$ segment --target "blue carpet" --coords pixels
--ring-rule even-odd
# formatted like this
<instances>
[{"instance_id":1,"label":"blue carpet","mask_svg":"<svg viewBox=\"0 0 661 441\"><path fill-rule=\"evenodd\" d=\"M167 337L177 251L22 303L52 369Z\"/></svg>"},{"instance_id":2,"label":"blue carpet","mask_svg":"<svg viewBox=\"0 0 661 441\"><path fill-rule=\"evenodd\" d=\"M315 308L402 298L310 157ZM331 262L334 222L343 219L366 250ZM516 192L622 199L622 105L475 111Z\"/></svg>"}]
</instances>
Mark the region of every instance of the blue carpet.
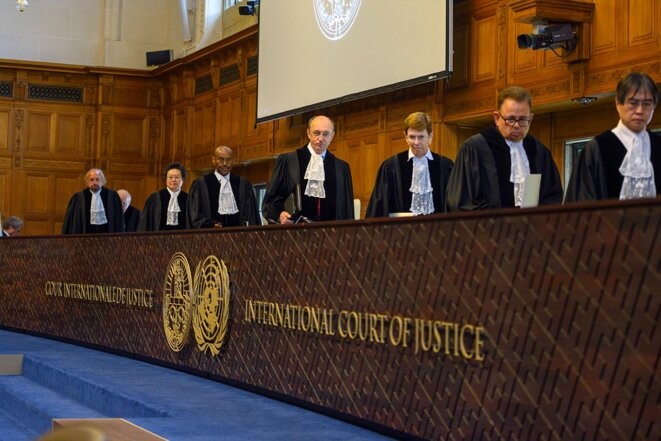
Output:
<instances>
[{"instance_id":1,"label":"blue carpet","mask_svg":"<svg viewBox=\"0 0 661 441\"><path fill-rule=\"evenodd\" d=\"M24 354L23 376L0 376L0 441L27 441L49 430L51 418L124 418L167 439L192 441L257 439L264 440L384 440L389 438L329 417L210 380L127 358L85 348L22 334L0 330L0 354Z\"/></svg>"}]
</instances>

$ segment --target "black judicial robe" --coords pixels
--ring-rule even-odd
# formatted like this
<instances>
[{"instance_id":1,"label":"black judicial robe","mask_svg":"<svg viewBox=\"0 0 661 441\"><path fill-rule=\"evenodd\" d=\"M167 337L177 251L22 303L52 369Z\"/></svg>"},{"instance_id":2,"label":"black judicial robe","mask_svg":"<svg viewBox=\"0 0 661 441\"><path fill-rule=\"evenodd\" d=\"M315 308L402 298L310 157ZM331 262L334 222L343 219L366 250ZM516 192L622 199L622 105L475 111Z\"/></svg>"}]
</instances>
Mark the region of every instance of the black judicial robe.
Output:
<instances>
[{"instance_id":1,"label":"black judicial robe","mask_svg":"<svg viewBox=\"0 0 661 441\"><path fill-rule=\"evenodd\" d=\"M610 199L619 199L624 177L618 172L627 152L626 148L612 131L606 131L588 142L573 166L565 197L565 202L571 202ZM657 196L661 194L661 136L652 132L648 132L650 137L650 147L651 154L650 158L653 167Z\"/></svg>"},{"instance_id":2,"label":"black judicial robe","mask_svg":"<svg viewBox=\"0 0 661 441\"><path fill-rule=\"evenodd\" d=\"M385 160L378 169L375 185L370 198L365 217L383 217L396 212L409 212L412 198L410 190L413 174L413 161L408 159L409 150L404 151ZM430 179L433 191L434 213L442 213L447 211L446 202L446 190L449 177L453 165L452 160L432 152L433 160L428 161Z\"/></svg>"},{"instance_id":3,"label":"black judicial robe","mask_svg":"<svg viewBox=\"0 0 661 441\"><path fill-rule=\"evenodd\" d=\"M139 224L140 216L140 210L130 205L123 214L124 220L124 232L136 232Z\"/></svg>"},{"instance_id":4,"label":"black judicial robe","mask_svg":"<svg viewBox=\"0 0 661 441\"><path fill-rule=\"evenodd\" d=\"M186 218L188 194L184 191L180 191L177 197L177 201L181 210L178 215L178 226L172 226L166 225L167 219L167 211L170 199L170 194L167 187L151 194L146 201L140 218L140 222L138 226L138 231L182 230L187 228L187 218Z\"/></svg>"},{"instance_id":5,"label":"black judicial robe","mask_svg":"<svg viewBox=\"0 0 661 441\"><path fill-rule=\"evenodd\" d=\"M302 204L301 214L314 221L354 219L353 190L351 173L348 163L338 158L327 150L324 162L324 169L325 177L324 186L327 198L317 198L304 195L307 182L304 178L311 156L307 144L293 152L281 155L276 160L271 181L263 201L263 213L266 219L278 221L280 213L285 210L285 201L295 192L297 184L300 185Z\"/></svg>"},{"instance_id":6,"label":"black judicial robe","mask_svg":"<svg viewBox=\"0 0 661 441\"><path fill-rule=\"evenodd\" d=\"M514 184L510 182L511 166L510 148L496 127L490 127L481 133L470 137L460 148L448 182L447 197L449 211L488 209L506 207L514 207ZM529 162L531 174L541 174L539 205L558 204L562 202L563 191L558 171L550 152L543 144L528 134L523 141L523 146Z\"/></svg>"},{"instance_id":7,"label":"black judicial robe","mask_svg":"<svg viewBox=\"0 0 661 441\"><path fill-rule=\"evenodd\" d=\"M93 227L90 223L90 211L92 194L89 189L85 189L77 193L70 198L62 227L62 234L81 234L94 233ZM107 228L107 232L111 233L124 231L124 221L121 200L115 191L102 187L100 191L108 223L103 229Z\"/></svg>"},{"instance_id":8,"label":"black judicial robe","mask_svg":"<svg viewBox=\"0 0 661 441\"><path fill-rule=\"evenodd\" d=\"M190 190L187 205L187 219L189 228L210 228L219 222L225 227L238 226L253 225L261 225L255 194L251 182L240 176L229 173L229 180L239 212L234 215L219 215L218 210L218 199L220 191L220 183L215 174L211 173L197 178L193 183Z\"/></svg>"}]
</instances>

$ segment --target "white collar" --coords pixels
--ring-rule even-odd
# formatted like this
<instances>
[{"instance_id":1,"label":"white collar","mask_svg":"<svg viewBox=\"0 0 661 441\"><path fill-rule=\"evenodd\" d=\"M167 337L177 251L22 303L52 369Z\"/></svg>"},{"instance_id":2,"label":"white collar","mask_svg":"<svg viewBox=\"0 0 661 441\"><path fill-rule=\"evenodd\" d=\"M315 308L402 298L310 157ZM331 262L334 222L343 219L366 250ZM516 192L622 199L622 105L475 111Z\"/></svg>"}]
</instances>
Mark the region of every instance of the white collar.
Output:
<instances>
[{"instance_id":1,"label":"white collar","mask_svg":"<svg viewBox=\"0 0 661 441\"><path fill-rule=\"evenodd\" d=\"M433 156L430 149L428 148L426 154L425 152L424 158L428 159L429 160L433 160ZM411 158L417 158L413 153L411 148L409 148L408 151L408 157L407 161L411 160ZM418 158L421 159L423 158Z\"/></svg>"},{"instance_id":2,"label":"white collar","mask_svg":"<svg viewBox=\"0 0 661 441\"><path fill-rule=\"evenodd\" d=\"M516 148L517 149L521 148L522 150L523 148L523 140L517 141L512 141L508 139L505 138L506 143L510 149Z\"/></svg>"},{"instance_id":3,"label":"white collar","mask_svg":"<svg viewBox=\"0 0 661 441\"><path fill-rule=\"evenodd\" d=\"M309 144L308 142L307 148L311 155L316 154L316 153L312 147L310 142ZM323 158L321 159L325 159L325 155L326 157L327 150L324 151L324 152L319 155Z\"/></svg>"},{"instance_id":4,"label":"white collar","mask_svg":"<svg viewBox=\"0 0 661 441\"><path fill-rule=\"evenodd\" d=\"M170 189L166 187L166 188L171 196L176 196L180 193L181 189L181 187L178 191L174 192L170 190Z\"/></svg>"},{"instance_id":5,"label":"white collar","mask_svg":"<svg viewBox=\"0 0 661 441\"><path fill-rule=\"evenodd\" d=\"M221 175L218 171L214 171L214 173L219 182L223 182L223 181L227 182L229 179L229 173L225 176Z\"/></svg>"},{"instance_id":6,"label":"white collar","mask_svg":"<svg viewBox=\"0 0 661 441\"><path fill-rule=\"evenodd\" d=\"M646 129L637 133L631 130L620 120L617 126L611 130L622 143L629 152L635 138L639 139L640 143L647 158L649 159L651 154L651 149L649 135Z\"/></svg>"}]
</instances>

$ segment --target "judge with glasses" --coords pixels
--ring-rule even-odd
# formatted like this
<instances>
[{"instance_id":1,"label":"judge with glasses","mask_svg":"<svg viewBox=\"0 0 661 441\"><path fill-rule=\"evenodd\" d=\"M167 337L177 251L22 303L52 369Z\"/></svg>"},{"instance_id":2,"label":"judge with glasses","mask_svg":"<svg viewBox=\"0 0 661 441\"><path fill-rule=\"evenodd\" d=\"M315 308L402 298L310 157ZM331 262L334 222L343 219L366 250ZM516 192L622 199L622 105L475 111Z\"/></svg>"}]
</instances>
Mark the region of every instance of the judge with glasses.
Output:
<instances>
[{"instance_id":1,"label":"judge with glasses","mask_svg":"<svg viewBox=\"0 0 661 441\"><path fill-rule=\"evenodd\" d=\"M349 164L327 150L336 132L331 119L322 115L311 117L306 131L309 143L294 151L280 156L276 160L271 180L263 202L263 212L268 222L284 224L312 221L349 220L354 219L353 193L352 180ZM285 208L285 201L293 196L295 202L293 214Z\"/></svg>"},{"instance_id":2,"label":"judge with glasses","mask_svg":"<svg viewBox=\"0 0 661 441\"><path fill-rule=\"evenodd\" d=\"M527 133L534 116L531 110L531 97L528 91L520 87L513 86L502 90L498 97L498 109L492 113L495 125L471 137L461 146L449 179L447 191L447 203L450 211L491 209L522 206L526 180L530 174L541 174L538 205L561 203L563 194L559 174L550 152L540 141Z\"/></svg>"},{"instance_id":3,"label":"judge with glasses","mask_svg":"<svg viewBox=\"0 0 661 441\"><path fill-rule=\"evenodd\" d=\"M658 89L653 79L645 73L635 72L627 75L617 84L615 104L619 117L619 121L616 127L600 134L586 144L572 170L564 202L573 202L610 199L622 200L644 198L654 198L661 194L661 136L648 130L648 125L652 119L659 97Z\"/></svg>"}]
</instances>

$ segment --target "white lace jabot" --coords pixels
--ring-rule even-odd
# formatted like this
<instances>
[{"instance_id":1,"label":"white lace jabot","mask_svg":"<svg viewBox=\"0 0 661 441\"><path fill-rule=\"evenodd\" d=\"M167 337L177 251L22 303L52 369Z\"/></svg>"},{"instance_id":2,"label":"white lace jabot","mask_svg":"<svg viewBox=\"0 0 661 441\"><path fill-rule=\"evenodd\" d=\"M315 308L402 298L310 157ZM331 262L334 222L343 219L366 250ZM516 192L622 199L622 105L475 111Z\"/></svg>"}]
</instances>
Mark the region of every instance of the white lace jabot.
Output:
<instances>
[{"instance_id":1,"label":"white lace jabot","mask_svg":"<svg viewBox=\"0 0 661 441\"><path fill-rule=\"evenodd\" d=\"M325 175L322 155L316 153L308 143L308 149L311 154L310 162L308 164L304 177L307 181L307 183L304 194L308 196L319 198L324 198L326 197L324 185Z\"/></svg>"},{"instance_id":2,"label":"white lace jabot","mask_svg":"<svg viewBox=\"0 0 661 441\"><path fill-rule=\"evenodd\" d=\"M628 199L654 197L656 196L656 192L653 167L650 159L651 153L651 148L649 134L644 130L637 133L630 130L620 121L617 127L612 130L628 151L619 169L620 174L624 177L619 199L621 200Z\"/></svg>"},{"instance_id":3,"label":"white lace jabot","mask_svg":"<svg viewBox=\"0 0 661 441\"><path fill-rule=\"evenodd\" d=\"M506 139L506 142L510 149L511 167L510 180L514 185L514 198L515 206L522 206L524 187L526 178L530 173L530 168L528 159L524 149L522 141L514 142Z\"/></svg>"},{"instance_id":4,"label":"white lace jabot","mask_svg":"<svg viewBox=\"0 0 661 441\"><path fill-rule=\"evenodd\" d=\"M412 161L413 168L411 186L408 190L412 193L412 197L410 211L417 215L422 215L434 213L433 189L431 183L429 171L429 161L434 159L429 149L423 158L419 158L414 155L409 147L408 159Z\"/></svg>"}]
</instances>

